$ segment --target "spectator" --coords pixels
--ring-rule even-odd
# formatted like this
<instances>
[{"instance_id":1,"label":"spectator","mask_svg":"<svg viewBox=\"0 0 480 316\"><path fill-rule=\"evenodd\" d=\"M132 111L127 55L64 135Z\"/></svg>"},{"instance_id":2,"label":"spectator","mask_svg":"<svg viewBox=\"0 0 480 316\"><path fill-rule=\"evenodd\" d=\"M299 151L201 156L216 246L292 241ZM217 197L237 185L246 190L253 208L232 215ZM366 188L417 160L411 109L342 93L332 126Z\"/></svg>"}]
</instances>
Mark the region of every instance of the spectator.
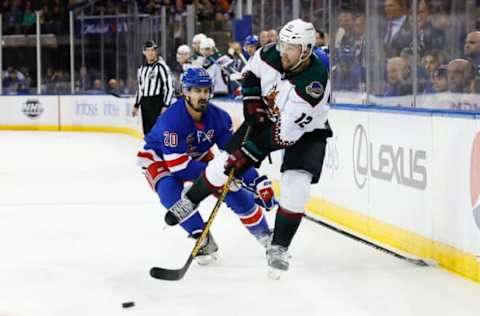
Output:
<instances>
[{"instance_id":1,"label":"spectator","mask_svg":"<svg viewBox=\"0 0 480 316\"><path fill-rule=\"evenodd\" d=\"M274 29L272 29L268 31L268 42L271 43L276 43L278 39L278 35L276 30Z\"/></svg>"},{"instance_id":2,"label":"spectator","mask_svg":"<svg viewBox=\"0 0 480 316\"><path fill-rule=\"evenodd\" d=\"M333 71L333 76L332 76L334 84L333 85L334 89L338 90L349 91L353 91L355 92L360 91L362 80L362 70L360 66L354 60L354 52L351 48L347 47L342 47L338 54L338 62L336 66Z\"/></svg>"},{"instance_id":3,"label":"spectator","mask_svg":"<svg viewBox=\"0 0 480 316\"><path fill-rule=\"evenodd\" d=\"M32 6L30 1L29 1L25 3L25 8L23 16L22 25L24 33L32 34L35 30L36 19L36 15L32 10Z\"/></svg>"},{"instance_id":4,"label":"spectator","mask_svg":"<svg viewBox=\"0 0 480 316\"><path fill-rule=\"evenodd\" d=\"M384 94L386 96L396 96L411 95L413 91L412 86L410 66L404 58L400 57L393 57L387 60L387 85L386 90Z\"/></svg>"},{"instance_id":5,"label":"spectator","mask_svg":"<svg viewBox=\"0 0 480 316\"><path fill-rule=\"evenodd\" d=\"M319 47L320 48L326 46L328 46L328 37L325 32L321 31L317 31L316 36L316 38L315 47Z\"/></svg>"},{"instance_id":6,"label":"spectator","mask_svg":"<svg viewBox=\"0 0 480 316\"><path fill-rule=\"evenodd\" d=\"M436 50L440 50L444 48L446 44L446 39L445 32L442 30L433 26L433 25L429 20L430 13L428 3L426 0L421 0L418 5L418 15L417 19L418 23L418 45L423 47L424 52L427 52L433 49Z\"/></svg>"},{"instance_id":7,"label":"spectator","mask_svg":"<svg viewBox=\"0 0 480 316\"><path fill-rule=\"evenodd\" d=\"M433 88L434 92L438 92L439 93L448 91L447 70L447 66L445 65L441 65L434 71L432 76Z\"/></svg>"},{"instance_id":8,"label":"spectator","mask_svg":"<svg viewBox=\"0 0 480 316\"><path fill-rule=\"evenodd\" d=\"M92 86L92 77L87 68L84 64L80 67L78 79L76 83L76 87L78 92L84 92L90 90Z\"/></svg>"},{"instance_id":9,"label":"spectator","mask_svg":"<svg viewBox=\"0 0 480 316\"><path fill-rule=\"evenodd\" d=\"M268 32L266 31L261 31L259 35L259 40L261 48L269 43L269 39Z\"/></svg>"},{"instance_id":10,"label":"spectator","mask_svg":"<svg viewBox=\"0 0 480 316\"><path fill-rule=\"evenodd\" d=\"M47 2L45 2L40 11L40 21L42 29L42 32L47 34L49 33L53 33L54 31L54 20L52 12L49 7Z\"/></svg>"},{"instance_id":11,"label":"spectator","mask_svg":"<svg viewBox=\"0 0 480 316\"><path fill-rule=\"evenodd\" d=\"M413 65L416 63L417 88L417 92L421 93L432 90L431 82L430 81L430 77L426 69L422 65L422 64L417 62L413 55L413 51L411 47L407 47L401 50L400 56L406 61L407 65L413 69ZM417 56L421 55L417 51ZM420 47L417 48L420 50Z\"/></svg>"},{"instance_id":12,"label":"spectator","mask_svg":"<svg viewBox=\"0 0 480 316\"><path fill-rule=\"evenodd\" d=\"M112 94L117 95L121 93L120 90L120 86L118 80L117 80L114 78L110 78L107 82L107 87L106 91L108 94Z\"/></svg>"},{"instance_id":13,"label":"spectator","mask_svg":"<svg viewBox=\"0 0 480 316\"><path fill-rule=\"evenodd\" d=\"M88 90L87 93L92 94L102 94L104 93L102 81L100 79L96 79L93 81L93 85L92 89Z\"/></svg>"},{"instance_id":14,"label":"spectator","mask_svg":"<svg viewBox=\"0 0 480 316\"><path fill-rule=\"evenodd\" d=\"M353 30L354 36L354 41L353 46L355 62L362 66L365 66L365 60L364 62L365 54L365 43L366 45L365 36L365 15L358 15L355 19Z\"/></svg>"},{"instance_id":15,"label":"spectator","mask_svg":"<svg viewBox=\"0 0 480 316\"><path fill-rule=\"evenodd\" d=\"M424 55L421 60L422 67L425 69L429 77L432 78L433 74L437 68L445 62L444 58L441 53L441 52L437 50L433 50Z\"/></svg>"},{"instance_id":16,"label":"spectator","mask_svg":"<svg viewBox=\"0 0 480 316\"><path fill-rule=\"evenodd\" d=\"M447 73L448 91L456 93L463 93L470 92L471 84L472 79L473 81L473 69L472 65L468 60L462 59L455 59L450 62L447 67Z\"/></svg>"},{"instance_id":17,"label":"spectator","mask_svg":"<svg viewBox=\"0 0 480 316\"><path fill-rule=\"evenodd\" d=\"M336 49L340 49L341 46L353 47L354 42L353 23L353 13L347 10L343 10L338 17L338 22L339 26L336 33L335 38L335 42L334 44Z\"/></svg>"},{"instance_id":18,"label":"spectator","mask_svg":"<svg viewBox=\"0 0 480 316\"><path fill-rule=\"evenodd\" d=\"M468 34L466 38L464 49L466 59L470 60L476 68L480 65L480 31L473 31Z\"/></svg>"},{"instance_id":19,"label":"spectator","mask_svg":"<svg viewBox=\"0 0 480 316\"><path fill-rule=\"evenodd\" d=\"M409 46L412 41L412 32L410 26L408 15L407 16L408 10L406 0L385 0L384 6L387 23L387 26L384 37L384 42L385 54L387 58L399 56L402 49Z\"/></svg>"},{"instance_id":20,"label":"spectator","mask_svg":"<svg viewBox=\"0 0 480 316\"><path fill-rule=\"evenodd\" d=\"M10 8L5 17L6 25L5 33L8 34L15 34L20 33L20 29L22 22L23 17L23 13L20 6L20 0L14 0L12 3Z\"/></svg>"},{"instance_id":21,"label":"spectator","mask_svg":"<svg viewBox=\"0 0 480 316\"><path fill-rule=\"evenodd\" d=\"M20 79L17 75L18 74L17 70L12 67L8 70L7 74L3 80L3 85L4 93L9 94L16 94L20 92L24 92L25 88L25 84L24 80Z\"/></svg>"}]
</instances>

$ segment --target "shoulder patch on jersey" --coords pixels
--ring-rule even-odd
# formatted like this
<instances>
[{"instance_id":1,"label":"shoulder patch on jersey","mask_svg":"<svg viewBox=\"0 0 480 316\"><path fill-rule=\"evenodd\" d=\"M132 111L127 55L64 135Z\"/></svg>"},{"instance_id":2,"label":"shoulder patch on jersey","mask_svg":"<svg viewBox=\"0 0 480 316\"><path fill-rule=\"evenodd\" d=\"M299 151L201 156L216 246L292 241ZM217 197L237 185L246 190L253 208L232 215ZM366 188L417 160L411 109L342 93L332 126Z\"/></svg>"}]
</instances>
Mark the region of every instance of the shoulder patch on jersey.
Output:
<instances>
[{"instance_id":1,"label":"shoulder patch on jersey","mask_svg":"<svg viewBox=\"0 0 480 316\"><path fill-rule=\"evenodd\" d=\"M323 95L324 89L323 85L320 82L316 81L312 81L305 89L307 94L313 97L314 98L319 98Z\"/></svg>"},{"instance_id":2,"label":"shoulder patch on jersey","mask_svg":"<svg viewBox=\"0 0 480 316\"><path fill-rule=\"evenodd\" d=\"M289 78L290 82L295 86L295 90L298 95L312 106L316 106L322 99L328 82L328 73L324 65L316 58L312 58L312 64L305 70L303 72Z\"/></svg>"},{"instance_id":3,"label":"shoulder patch on jersey","mask_svg":"<svg viewBox=\"0 0 480 316\"><path fill-rule=\"evenodd\" d=\"M283 69L281 61L281 57L280 54L276 48L274 43L272 43L263 48L260 52L260 56L262 60L276 70L281 73L283 73Z\"/></svg>"}]
</instances>

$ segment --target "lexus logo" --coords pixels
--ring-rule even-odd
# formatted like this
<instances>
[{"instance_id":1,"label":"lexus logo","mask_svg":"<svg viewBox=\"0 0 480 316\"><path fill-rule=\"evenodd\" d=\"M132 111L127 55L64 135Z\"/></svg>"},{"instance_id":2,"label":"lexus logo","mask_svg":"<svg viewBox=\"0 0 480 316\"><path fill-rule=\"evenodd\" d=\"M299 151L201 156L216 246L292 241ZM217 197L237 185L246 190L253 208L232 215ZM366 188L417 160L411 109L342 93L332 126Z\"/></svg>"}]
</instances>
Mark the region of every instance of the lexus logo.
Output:
<instances>
[{"instance_id":1,"label":"lexus logo","mask_svg":"<svg viewBox=\"0 0 480 316\"><path fill-rule=\"evenodd\" d=\"M478 228L480 229L480 132L478 132L475 138L473 143L471 155L470 180L470 189L472 210L475 221Z\"/></svg>"},{"instance_id":2,"label":"lexus logo","mask_svg":"<svg viewBox=\"0 0 480 316\"><path fill-rule=\"evenodd\" d=\"M355 183L359 189L363 189L367 181L368 171L368 165L369 159L368 154L368 139L366 130L360 123L355 129L353 139L353 171Z\"/></svg>"},{"instance_id":3,"label":"lexus logo","mask_svg":"<svg viewBox=\"0 0 480 316\"><path fill-rule=\"evenodd\" d=\"M425 190L427 183L426 151L388 144L377 144L370 141L369 140L366 128L362 125L358 124L355 129L353 137L353 173L356 186L360 189L364 188L369 177L378 179L389 182L395 182L401 185L421 190Z\"/></svg>"}]
</instances>

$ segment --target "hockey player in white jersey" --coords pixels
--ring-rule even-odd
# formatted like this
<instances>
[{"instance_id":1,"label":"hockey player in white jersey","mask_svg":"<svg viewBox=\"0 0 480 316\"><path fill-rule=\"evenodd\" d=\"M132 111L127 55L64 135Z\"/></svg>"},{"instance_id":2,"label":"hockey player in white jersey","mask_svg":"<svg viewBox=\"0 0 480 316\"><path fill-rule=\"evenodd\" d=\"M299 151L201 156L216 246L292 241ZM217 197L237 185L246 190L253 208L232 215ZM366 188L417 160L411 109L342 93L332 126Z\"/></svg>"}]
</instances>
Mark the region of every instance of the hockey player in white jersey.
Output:
<instances>
[{"instance_id":1,"label":"hockey player in white jersey","mask_svg":"<svg viewBox=\"0 0 480 316\"><path fill-rule=\"evenodd\" d=\"M226 68L230 67L233 61L228 55L224 55L216 49L215 41L211 38L204 38L200 43L200 52L204 59L202 66L208 73L213 80L213 96L226 96L229 92L229 74Z\"/></svg>"},{"instance_id":2,"label":"hockey player in white jersey","mask_svg":"<svg viewBox=\"0 0 480 316\"><path fill-rule=\"evenodd\" d=\"M329 106L330 84L327 70L323 63L312 54L316 32L313 25L298 18L286 24L280 31L278 45L271 44L259 49L249 61L244 70L242 84L245 121L235 134L229 147L230 157L223 157L225 169L220 171L208 168L181 200L169 210L180 221L185 214L185 209L195 209L201 201L213 191L212 187L219 187L227 180L226 173L235 167L236 175L240 175L250 166L259 166L269 153L276 150L284 150L282 166L281 193L279 207L276 215L273 239L267 250L267 262L276 277L278 272L288 270L290 257L288 253L288 249L304 215L306 204L310 196L310 186L319 180L323 163L327 138L333 136L327 120ZM242 143L246 130L250 130L248 139ZM215 159L223 159L220 155Z\"/></svg>"}]
</instances>

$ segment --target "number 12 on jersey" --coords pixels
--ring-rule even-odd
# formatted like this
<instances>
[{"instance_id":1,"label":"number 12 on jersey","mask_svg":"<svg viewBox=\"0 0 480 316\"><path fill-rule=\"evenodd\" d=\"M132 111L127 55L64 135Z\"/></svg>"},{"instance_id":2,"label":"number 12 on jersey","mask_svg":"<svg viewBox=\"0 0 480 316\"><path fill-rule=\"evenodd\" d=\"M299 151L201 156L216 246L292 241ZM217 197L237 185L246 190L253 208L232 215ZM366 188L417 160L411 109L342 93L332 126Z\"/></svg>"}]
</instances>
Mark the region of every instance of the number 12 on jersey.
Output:
<instances>
[{"instance_id":1,"label":"number 12 on jersey","mask_svg":"<svg viewBox=\"0 0 480 316\"><path fill-rule=\"evenodd\" d=\"M312 117L307 115L306 113L302 113L302 114L297 120L293 121L300 126L302 128L303 128L312 121L313 118Z\"/></svg>"}]
</instances>

